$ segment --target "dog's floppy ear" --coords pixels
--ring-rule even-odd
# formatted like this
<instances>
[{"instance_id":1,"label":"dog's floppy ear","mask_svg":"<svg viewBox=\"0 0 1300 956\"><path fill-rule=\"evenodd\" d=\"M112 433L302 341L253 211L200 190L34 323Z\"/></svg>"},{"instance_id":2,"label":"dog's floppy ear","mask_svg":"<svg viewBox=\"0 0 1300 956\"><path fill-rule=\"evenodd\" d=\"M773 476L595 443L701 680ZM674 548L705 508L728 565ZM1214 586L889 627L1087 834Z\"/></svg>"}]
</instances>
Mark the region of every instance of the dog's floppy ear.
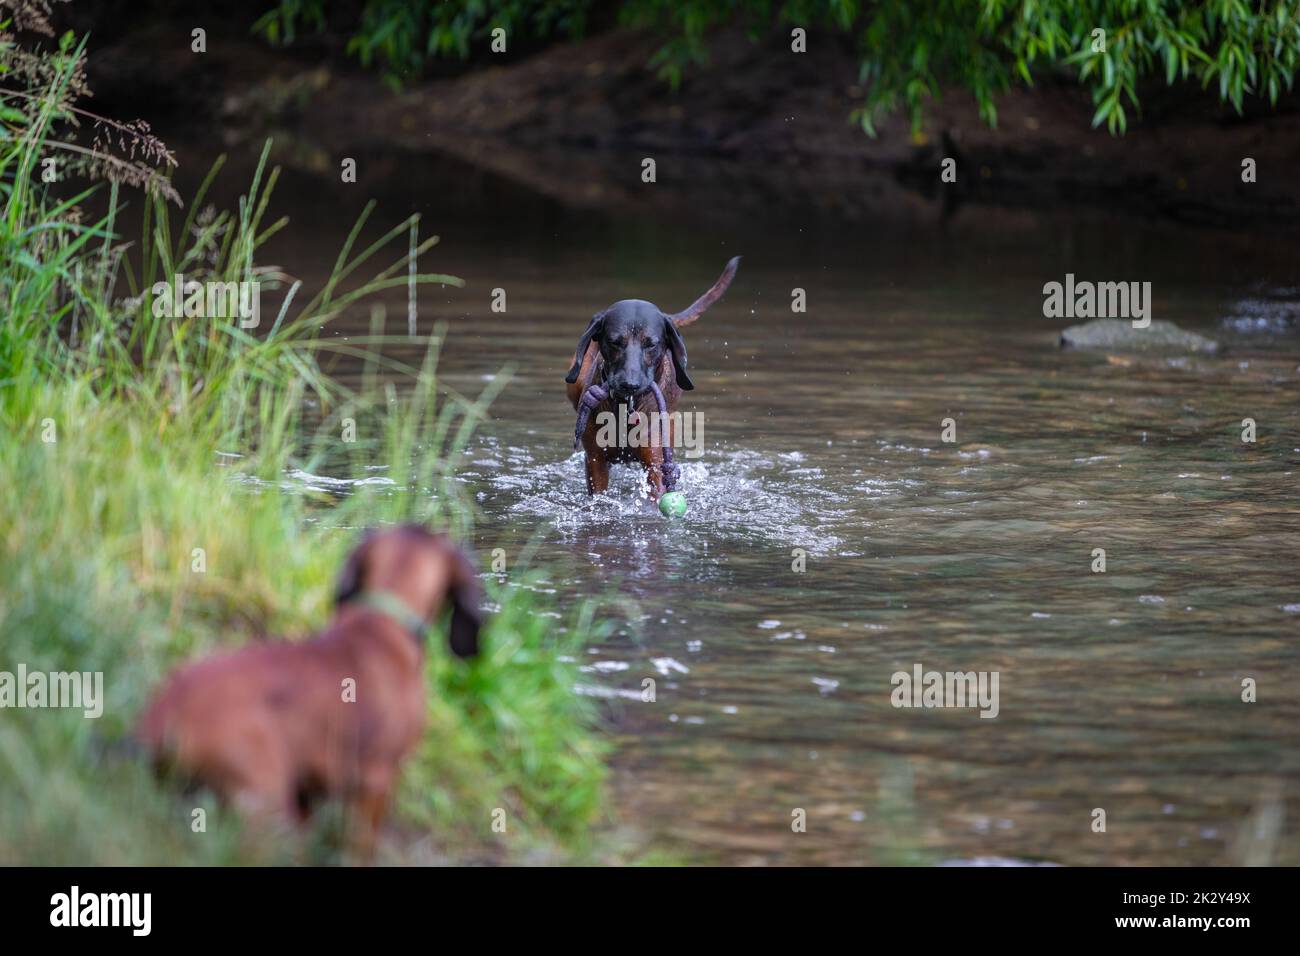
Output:
<instances>
[{"instance_id":1,"label":"dog's floppy ear","mask_svg":"<svg viewBox=\"0 0 1300 956\"><path fill-rule=\"evenodd\" d=\"M371 529L365 532L357 545L348 555L336 583L334 600L337 607L354 598L364 587L364 568L375 532Z\"/></svg>"},{"instance_id":2,"label":"dog's floppy ear","mask_svg":"<svg viewBox=\"0 0 1300 956\"><path fill-rule=\"evenodd\" d=\"M680 332L671 318L664 315L664 332L666 341L669 347L674 368L676 383L683 390L693 390L694 386L687 372L688 359L685 344Z\"/></svg>"},{"instance_id":3,"label":"dog's floppy ear","mask_svg":"<svg viewBox=\"0 0 1300 956\"><path fill-rule=\"evenodd\" d=\"M594 315L579 341L575 355L575 361L565 379L567 383L572 384L576 382L586 353L591 341L599 336L603 330L603 324L605 317L605 313L601 312Z\"/></svg>"},{"instance_id":4,"label":"dog's floppy ear","mask_svg":"<svg viewBox=\"0 0 1300 956\"><path fill-rule=\"evenodd\" d=\"M479 632L482 625L482 616L480 605L482 594L478 579L477 570L465 553L458 548L452 548L453 565L449 593L451 608L449 642L452 652L461 658L474 657L479 653Z\"/></svg>"}]
</instances>

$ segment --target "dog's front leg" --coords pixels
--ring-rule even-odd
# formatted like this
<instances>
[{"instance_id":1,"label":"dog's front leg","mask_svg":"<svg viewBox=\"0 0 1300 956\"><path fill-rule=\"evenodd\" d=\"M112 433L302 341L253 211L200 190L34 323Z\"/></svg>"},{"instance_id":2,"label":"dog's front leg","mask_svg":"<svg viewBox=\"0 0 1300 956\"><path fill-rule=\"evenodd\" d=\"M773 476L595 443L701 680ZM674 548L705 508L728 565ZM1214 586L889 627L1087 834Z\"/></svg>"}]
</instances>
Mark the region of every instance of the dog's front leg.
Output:
<instances>
[{"instance_id":1,"label":"dog's front leg","mask_svg":"<svg viewBox=\"0 0 1300 956\"><path fill-rule=\"evenodd\" d=\"M370 774L362 789L358 791L350 802L348 817L349 842L355 855L362 861L368 863L374 858L382 825L386 817L391 795L391 777Z\"/></svg>"},{"instance_id":2,"label":"dog's front leg","mask_svg":"<svg viewBox=\"0 0 1300 956\"><path fill-rule=\"evenodd\" d=\"M665 488L662 470L662 449L647 445L637 449L638 458L646 473L647 493L650 500L656 503L665 492Z\"/></svg>"},{"instance_id":3,"label":"dog's front leg","mask_svg":"<svg viewBox=\"0 0 1300 956\"><path fill-rule=\"evenodd\" d=\"M592 423L583 434L583 444L585 455L586 484L589 495L603 494L607 490L609 481L609 465L605 451L597 443L597 428Z\"/></svg>"}]
</instances>

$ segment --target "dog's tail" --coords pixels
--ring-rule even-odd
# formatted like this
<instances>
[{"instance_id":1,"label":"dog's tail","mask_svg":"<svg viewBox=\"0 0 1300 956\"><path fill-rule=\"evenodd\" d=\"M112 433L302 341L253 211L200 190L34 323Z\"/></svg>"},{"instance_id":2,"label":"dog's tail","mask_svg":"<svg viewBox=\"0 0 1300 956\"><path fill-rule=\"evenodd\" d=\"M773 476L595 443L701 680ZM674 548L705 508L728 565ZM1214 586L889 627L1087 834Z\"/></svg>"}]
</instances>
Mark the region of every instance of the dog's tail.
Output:
<instances>
[{"instance_id":1,"label":"dog's tail","mask_svg":"<svg viewBox=\"0 0 1300 956\"><path fill-rule=\"evenodd\" d=\"M170 773L174 747L174 742L170 730L176 696L178 689L174 683L168 683L149 703L139 716L127 740L121 741L123 749L133 748L140 758L148 761L161 778Z\"/></svg>"},{"instance_id":2,"label":"dog's tail","mask_svg":"<svg viewBox=\"0 0 1300 956\"><path fill-rule=\"evenodd\" d=\"M126 735L106 743L101 752L112 760L137 762L148 766L158 780L171 782L187 792L198 784L177 762L173 737L170 731L171 702L165 692L153 700L139 716L134 726Z\"/></svg>"},{"instance_id":3,"label":"dog's tail","mask_svg":"<svg viewBox=\"0 0 1300 956\"><path fill-rule=\"evenodd\" d=\"M719 278L709 290L685 310L668 316L675 326L680 327L690 324L700 317L703 313L724 295L736 274L741 257L737 256L730 259Z\"/></svg>"},{"instance_id":4,"label":"dog's tail","mask_svg":"<svg viewBox=\"0 0 1300 956\"><path fill-rule=\"evenodd\" d=\"M142 765L158 780L176 788L183 793L194 793L203 783L177 763L173 752L164 745L160 746L158 741L148 739L139 727L125 735L114 737L98 737L93 740L92 750L97 760L106 766L116 766L130 764Z\"/></svg>"}]
</instances>

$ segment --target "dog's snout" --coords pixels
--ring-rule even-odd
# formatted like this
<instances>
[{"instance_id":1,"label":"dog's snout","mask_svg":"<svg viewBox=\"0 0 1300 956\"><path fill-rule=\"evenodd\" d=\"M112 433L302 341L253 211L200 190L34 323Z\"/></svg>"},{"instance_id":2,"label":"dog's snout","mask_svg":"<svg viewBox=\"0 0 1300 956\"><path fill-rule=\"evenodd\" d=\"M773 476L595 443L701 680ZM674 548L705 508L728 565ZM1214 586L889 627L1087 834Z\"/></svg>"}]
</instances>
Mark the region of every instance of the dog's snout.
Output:
<instances>
[{"instance_id":1,"label":"dog's snout","mask_svg":"<svg viewBox=\"0 0 1300 956\"><path fill-rule=\"evenodd\" d=\"M650 389L651 382L647 376L625 371L621 371L611 376L608 383L611 395L617 399L627 399L635 397Z\"/></svg>"}]
</instances>

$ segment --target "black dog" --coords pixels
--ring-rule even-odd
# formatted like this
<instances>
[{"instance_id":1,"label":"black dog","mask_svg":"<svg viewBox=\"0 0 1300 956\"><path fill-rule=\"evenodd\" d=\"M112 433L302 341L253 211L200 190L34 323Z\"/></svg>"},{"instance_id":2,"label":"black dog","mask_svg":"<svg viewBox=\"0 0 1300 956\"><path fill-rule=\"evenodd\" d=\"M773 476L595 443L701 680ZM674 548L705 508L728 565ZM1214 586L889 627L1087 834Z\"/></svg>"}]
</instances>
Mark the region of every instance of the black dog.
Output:
<instances>
[{"instance_id":1,"label":"black dog","mask_svg":"<svg viewBox=\"0 0 1300 956\"><path fill-rule=\"evenodd\" d=\"M566 377L568 397L580 414L578 436L585 448L587 488L592 495L606 490L610 463L638 461L646 470L650 497L656 499L676 482L670 450L676 438L673 419L668 417L668 434L660 441L635 447L622 446L600 447L597 441L599 416L592 411L615 411L620 404L642 414L674 412L682 391L695 388L688 374L687 351L679 329L695 320L725 294L737 271L740 257L732 258L715 284L686 310L668 316L648 301L636 299L621 300L595 315L580 339L570 371Z\"/></svg>"}]
</instances>

